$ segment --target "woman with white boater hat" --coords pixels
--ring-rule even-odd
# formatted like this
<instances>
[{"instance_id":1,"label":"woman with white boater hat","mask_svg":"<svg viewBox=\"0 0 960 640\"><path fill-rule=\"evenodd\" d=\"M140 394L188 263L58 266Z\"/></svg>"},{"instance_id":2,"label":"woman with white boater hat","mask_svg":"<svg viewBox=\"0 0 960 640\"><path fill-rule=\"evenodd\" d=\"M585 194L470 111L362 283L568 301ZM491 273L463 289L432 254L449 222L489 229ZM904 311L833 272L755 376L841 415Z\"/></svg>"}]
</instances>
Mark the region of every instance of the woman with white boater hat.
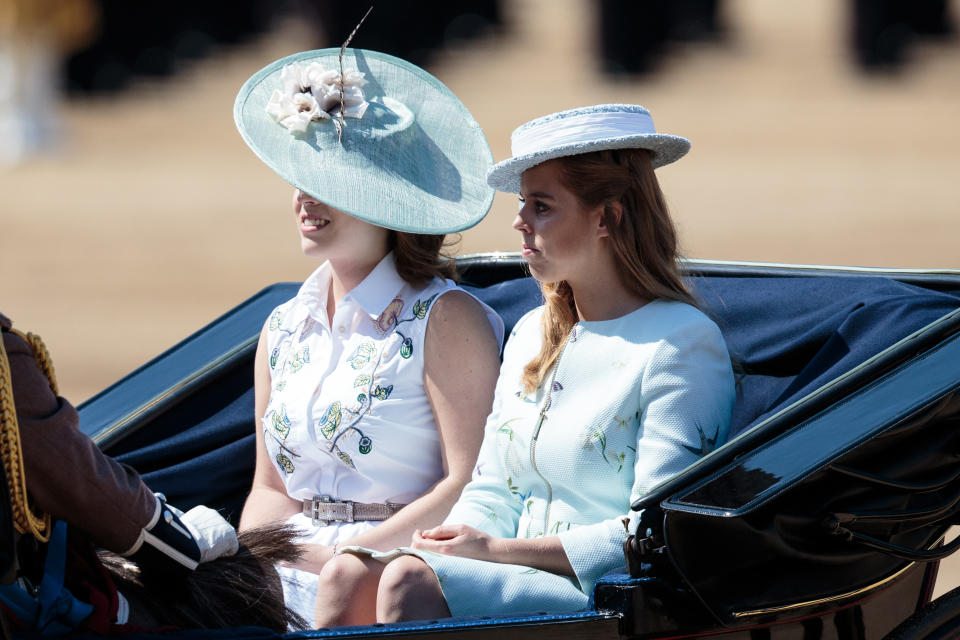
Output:
<instances>
[{"instance_id":1,"label":"woman with white boater hat","mask_svg":"<svg viewBox=\"0 0 960 640\"><path fill-rule=\"evenodd\" d=\"M418 67L383 53L354 49L326 49L301 53L274 62L248 79L236 99L234 114L239 133L258 157L294 188L292 207L304 254L325 260L305 281L296 297L273 310L262 329L255 364L257 436L257 460L253 485L240 520L241 531L267 522L287 521L302 531L309 550L297 569L283 569L287 602L309 620L315 607L316 575L343 543L387 550L408 542L414 529L439 525L470 477L482 437L483 422L491 406L504 324L494 312L453 283L452 263L440 255L445 235L477 224L489 210L494 192L484 179L493 157L481 130L465 107L441 82Z\"/></svg>"},{"instance_id":2,"label":"woman with white boater hat","mask_svg":"<svg viewBox=\"0 0 960 640\"><path fill-rule=\"evenodd\" d=\"M656 132L648 110L634 105L601 105L548 115L519 127L512 136L513 157L491 168L488 184L520 195L520 210L514 221L531 274L540 282L546 303L528 313L517 324L506 347L494 401L473 478L442 525L414 533L410 546L382 554L347 548L327 567L381 564L379 584L355 589L352 611L375 611L380 621L471 615L584 610L597 578L624 565L623 542L637 524L630 503L726 440L734 395L734 383L729 355L718 327L697 309L676 268L676 236L653 170L683 156L690 146L686 139Z\"/></svg>"}]
</instances>

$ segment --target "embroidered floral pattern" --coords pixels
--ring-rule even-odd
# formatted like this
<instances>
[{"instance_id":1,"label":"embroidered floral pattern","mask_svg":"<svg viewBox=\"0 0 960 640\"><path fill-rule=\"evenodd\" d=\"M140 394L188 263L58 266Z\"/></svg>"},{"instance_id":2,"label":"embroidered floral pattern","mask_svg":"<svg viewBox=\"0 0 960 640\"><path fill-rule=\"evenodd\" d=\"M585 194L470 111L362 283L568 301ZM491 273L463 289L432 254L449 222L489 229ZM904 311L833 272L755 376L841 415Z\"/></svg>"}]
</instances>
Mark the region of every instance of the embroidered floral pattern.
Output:
<instances>
[{"instance_id":1,"label":"embroidered floral pattern","mask_svg":"<svg viewBox=\"0 0 960 640\"><path fill-rule=\"evenodd\" d=\"M328 408L324 415L321 416L319 423L321 432L327 439L331 438L340 424L342 419L341 405L339 401L334 401Z\"/></svg>"},{"instance_id":2,"label":"embroidered floral pattern","mask_svg":"<svg viewBox=\"0 0 960 640\"><path fill-rule=\"evenodd\" d=\"M360 453L365 455L370 453L372 449L372 439L365 435L360 438L358 445L358 449Z\"/></svg>"},{"instance_id":3,"label":"embroidered floral pattern","mask_svg":"<svg viewBox=\"0 0 960 640\"><path fill-rule=\"evenodd\" d=\"M338 448L336 453L340 460L345 464L354 470L356 468L350 456Z\"/></svg>"},{"instance_id":4,"label":"embroidered floral pattern","mask_svg":"<svg viewBox=\"0 0 960 640\"><path fill-rule=\"evenodd\" d=\"M306 364L310 362L309 346L305 346L295 352L293 358L288 362L288 366L291 373L296 373Z\"/></svg>"},{"instance_id":5,"label":"embroidered floral pattern","mask_svg":"<svg viewBox=\"0 0 960 640\"><path fill-rule=\"evenodd\" d=\"M422 319L426 317L428 311L430 306L438 294L435 294L425 301L417 300L414 305L413 310L414 316L418 319Z\"/></svg>"},{"instance_id":6,"label":"embroidered floral pattern","mask_svg":"<svg viewBox=\"0 0 960 640\"><path fill-rule=\"evenodd\" d=\"M279 357L280 351L280 346L276 346L272 351L270 356L269 363L271 369L275 369Z\"/></svg>"},{"instance_id":7,"label":"embroidered floral pattern","mask_svg":"<svg viewBox=\"0 0 960 640\"><path fill-rule=\"evenodd\" d=\"M367 374L360 374L355 378L354 383L354 388L360 388L368 386L371 382L371 376Z\"/></svg>"},{"instance_id":8,"label":"embroidered floral pattern","mask_svg":"<svg viewBox=\"0 0 960 640\"><path fill-rule=\"evenodd\" d=\"M280 326L282 318L282 311L279 309L275 309L271 315L269 319L268 329L271 331L276 331Z\"/></svg>"},{"instance_id":9,"label":"embroidered floral pattern","mask_svg":"<svg viewBox=\"0 0 960 640\"><path fill-rule=\"evenodd\" d=\"M274 410L270 412L270 418L271 424L275 432L282 438L286 438L290 431L291 426L291 422L287 414L286 404L281 404L280 410Z\"/></svg>"},{"instance_id":10,"label":"embroidered floral pattern","mask_svg":"<svg viewBox=\"0 0 960 640\"><path fill-rule=\"evenodd\" d=\"M393 389L393 385L388 385L387 387L383 387L378 384L372 393L373 397L377 398L379 400L386 400L391 394Z\"/></svg>"},{"instance_id":11,"label":"embroidered floral pattern","mask_svg":"<svg viewBox=\"0 0 960 640\"><path fill-rule=\"evenodd\" d=\"M290 449L280 440L273 434L269 434L279 447L279 450L275 456L275 460L280 471L285 474L289 474L295 472L295 467L290 456L297 458L300 456Z\"/></svg>"},{"instance_id":12,"label":"embroidered floral pattern","mask_svg":"<svg viewBox=\"0 0 960 640\"><path fill-rule=\"evenodd\" d=\"M374 322L376 330L381 334L385 334L396 326L399 316L403 309L404 303L402 299L398 298L394 298L383 311Z\"/></svg>"},{"instance_id":13,"label":"embroidered floral pattern","mask_svg":"<svg viewBox=\"0 0 960 640\"><path fill-rule=\"evenodd\" d=\"M316 433L327 441L328 450L346 466L356 470L355 455L369 455L374 447L374 438L359 426L362 419L378 402L388 400L394 391L394 386L377 373L383 359L399 356L404 359L412 358L415 351L414 338L397 330L402 323L424 321L439 292L424 298L418 298L411 308L407 306L402 297L396 296L372 322L375 332L384 336L393 330L399 337L382 340L366 338L354 346L345 361L356 373L352 380L355 395L349 401L342 398L329 404L313 425ZM276 371L274 389L281 390L287 386L286 377L303 369L310 361L310 352L307 344L295 350L289 345L301 343L287 340L272 349L269 360L271 369ZM283 314L278 308L271 315L267 325L271 331L279 330L292 336L300 335L301 342L307 338L314 321L308 316L298 328L283 330ZM286 406L268 415L268 423L278 436L286 438L296 426L286 415ZM295 453L284 447L276 456L277 464L284 473L293 473ZM407 317L400 317L408 308Z\"/></svg>"},{"instance_id":14,"label":"embroidered floral pattern","mask_svg":"<svg viewBox=\"0 0 960 640\"><path fill-rule=\"evenodd\" d=\"M405 359L409 359L413 354L413 342L411 338L404 336L399 330L396 332L402 339L400 350L401 357Z\"/></svg>"},{"instance_id":15,"label":"embroidered floral pattern","mask_svg":"<svg viewBox=\"0 0 960 640\"><path fill-rule=\"evenodd\" d=\"M276 461L282 471L288 474L294 472L295 468L291 460L281 451L277 453L276 457Z\"/></svg>"},{"instance_id":16,"label":"embroidered floral pattern","mask_svg":"<svg viewBox=\"0 0 960 640\"><path fill-rule=\"evenodd\" d=\"M350 365L355 371L363 368L370 363L376 351L375 344L369 340L358 345L351 356L347 360Z\"/></svg>"}]
</instances>

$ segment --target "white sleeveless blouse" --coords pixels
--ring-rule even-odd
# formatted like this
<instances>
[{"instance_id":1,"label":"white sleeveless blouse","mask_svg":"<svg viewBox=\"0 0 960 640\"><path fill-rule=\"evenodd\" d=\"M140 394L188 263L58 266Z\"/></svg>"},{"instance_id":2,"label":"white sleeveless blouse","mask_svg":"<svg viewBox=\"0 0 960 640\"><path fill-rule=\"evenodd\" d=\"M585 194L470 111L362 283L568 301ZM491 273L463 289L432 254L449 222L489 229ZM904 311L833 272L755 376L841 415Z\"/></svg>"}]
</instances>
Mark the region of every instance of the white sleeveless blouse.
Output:
<instances>
[{"instance_id":1,"label":"white sleeveless blouse","mask_svg":"<svg viewBox=\"0 0 960 640\"><path fill-rule=\"evenodd\" d=\"M420 289L409 285L397 274L392 252L356 287L339 302L333 320L327 318L325 302L331 282L331 264L323 263L303 284L295 298L277 307L268 319L267 334L271 392L262 425L267 450L289 494L293 499L308 499L318 495L359 502L410 502L442 478L439 434L423 383L425 330L436 298L458 288L453 282L436 278ZM484 305L498 341L502 340L503 324L496 312Z\"/></svg>"}]
</instances>

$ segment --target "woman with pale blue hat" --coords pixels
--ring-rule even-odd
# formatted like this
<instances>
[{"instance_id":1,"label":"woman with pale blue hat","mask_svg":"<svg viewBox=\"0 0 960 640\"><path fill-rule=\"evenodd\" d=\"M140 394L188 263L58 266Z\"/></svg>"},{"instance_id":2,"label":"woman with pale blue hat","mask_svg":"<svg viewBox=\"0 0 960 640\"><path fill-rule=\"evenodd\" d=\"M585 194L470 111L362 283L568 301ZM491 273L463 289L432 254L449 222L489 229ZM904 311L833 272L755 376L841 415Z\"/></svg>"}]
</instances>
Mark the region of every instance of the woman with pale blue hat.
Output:
<instances>
[{"instance_id":1,"label":"woman with pale blue hat","mask_svg":"<svg viewBox=\"0 0 960 640\"><path fill-rule=\"evenodd\" d=\"M287 602L308 619L313 619L317 573L344 543L385 550L409 542L413 530L439 524L470 477L482 437L483 422L491 406L504 324L494 312L453 283L452 263L440 255L445 235L479 223L491 206L493 191L484 180L492 158L482 131L464 106L443 84L420 68L386 54L356 49L326 49L301 53L274 62L252 76L239 91L234 111L237 128L254 153L294 188L292 207L304 253L325 261L306 279L295 298L275 308L263 326L255 363L257 435L257 460L253 485L241 516L240 530L284 520L301 530L309 552L297 569L283 569Z\"/></svg>"},{"instance_id":2,"label":"woman with pale blue hat","mask_svg":"<svg viewBox=\"0 0 960 640\"><path fill-rule=\"evenodd\" d=\"M574 611L585 608L597 578L624 565L623 542L637 527L631 503L726 440L735 393L729 355L718 327L696 307L677 270L677 238L653 169L683 157L690 145L685 138L656 132L649 111L637 105L602 105L546 115L513 131L513 157L494 166L487 176L490 186L520 195L520 210L512 226L522 235L521 249L532 275L540 282L546 304L529 312L517 324L506 346L494 401L474 475L442 525L414 533L410 546L382 554L352 547L343 550L327 567L381 564L377 585L356 584L349 611L322 612L323 622L359 621L350 611L372 611L381 622L447 616Z\"/></svg>"}]
</instances>

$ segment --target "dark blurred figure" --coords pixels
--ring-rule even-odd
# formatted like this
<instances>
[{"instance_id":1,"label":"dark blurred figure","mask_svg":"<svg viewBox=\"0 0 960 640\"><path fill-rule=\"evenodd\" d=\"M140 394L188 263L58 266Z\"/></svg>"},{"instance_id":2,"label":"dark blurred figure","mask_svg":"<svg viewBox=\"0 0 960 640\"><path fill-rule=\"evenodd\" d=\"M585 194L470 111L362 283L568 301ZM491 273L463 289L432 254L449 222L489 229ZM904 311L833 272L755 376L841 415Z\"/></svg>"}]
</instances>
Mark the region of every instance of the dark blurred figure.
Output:
<instances>
[{"instance_id":1,"label":"dark blurred figure","mask_svg":"<svg viewBox=\"0 0 960 640\"><path fill-rule=\"evenodd\" d=\"M379 51L400 57L417 65L427 67L439 50L465 40L485 35L503 24L499 0L402 0L345 2L322 0L306 1L302 3L305 10L312 15L326 37L324 46L337 46L344 41L372 4L373 10L350 45Z\"/></svg>"},{"instance_id":2,"label":"dark blurred figure","mask_svg":"<svg viewBox=\"0 0 960 640\"><path fill-rule=\"evenodd\" d=\"M344 41L372 4L375 8L351 44L358 47L379 50L424 66L439 49L459 40L477 37L502 24L499 0L460 0L456 2L437 0L399 0L347 2L331 0L157 0L91 0L99 5L101 17L100 35L93 43L66 60L67 87L73 93L103 92L123 89L135 76L165 76L179 71L184 63L209 55L217 46L239 44L270 29L276 18L292 15L309 23L317 33L315 47L337 46Z\"/></svg>"},{"instance_id":3,"label":"dark blurred figure","mask_svg":"<svg viewBox=\"0 0 960 640\"><path fill-rule=\"evenodd\" d=\"M894 71L907 61L909 46L919 37L933 37L946 38L956 35L948 0L852 0L852 45L856 63L866 71Z\"/></svg>"},{"instance_id":4,"label":"dark blurred figure","mask_svg":"<svg viewBox=\"0 0 960 640\"><path fill-rule=\"evenodd\" d=\"M94 0L99 7L100 23L99 36L88 46L65 60L65 72L68 92L77 93L104 92L122 89L136 76L160 76L172 74L185 62L205 56L217 45L240 43L264 31L271 26L271 17L286 5L280 0L206 0L199 2L188 0Z\"/></svg>"},{"instance_id":5,"label":"dark blurred figure","mask_svg":"<svg viewBox=\"0 0 960 640\"><path fill-rule=\"evenodd\" d=\"M725 33L720 16L720 0L600 0L597 5L599 12L599 46L603 69L609 73L641 74L654 71L670 44L721 38Z\"/></svg>"}]
</instances>

